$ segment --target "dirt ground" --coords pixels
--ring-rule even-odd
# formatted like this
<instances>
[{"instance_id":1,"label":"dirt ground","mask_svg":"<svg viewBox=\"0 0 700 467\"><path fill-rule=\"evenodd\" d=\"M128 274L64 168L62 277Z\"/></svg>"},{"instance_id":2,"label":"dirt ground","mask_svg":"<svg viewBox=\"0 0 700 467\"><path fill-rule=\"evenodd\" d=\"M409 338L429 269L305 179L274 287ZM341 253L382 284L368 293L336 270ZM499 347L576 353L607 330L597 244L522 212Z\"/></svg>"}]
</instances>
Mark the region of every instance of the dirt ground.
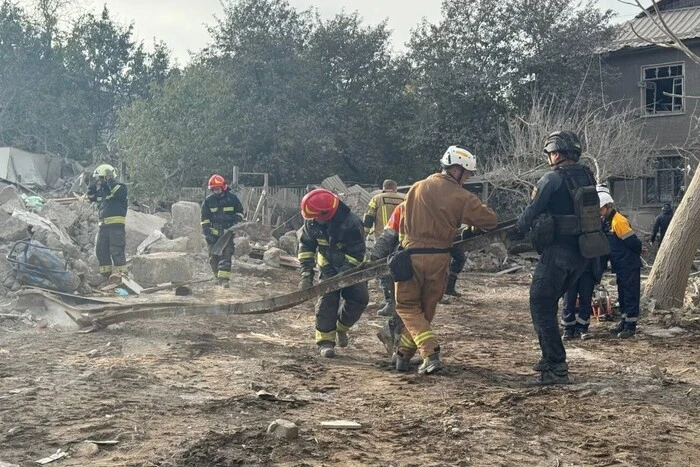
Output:
<instances>
[{"instance_id":1,"label":"dirt ground","mask_svg":"<svg viewBox=\"0 0 700 467\"><path fill-rule=\"evenodd\" d=\"M384 322L371 306L351 334L351 345L331 361L317 356L313 340L313 305L309 303L283 312L259 316L199 316L133 321L88 335L53 327L40 328L9 320L0 321L0 461L26 466L61 449L71 454L51 466L224 466L249 465L318 466L334 465L421 466L483 465L488 466L700 466L700 374L698 370L700 334L690 331L669 338L651 337L652 324L642 322L639 336L622 342L607 336L608 322L592 325L597 339L566 344L574 383L564 387L531 387L532 365L539 357L527 305L529 275L503 276L464 274L459 284L465 296L439 308L435 324L447 369L439 375L424 377L392 371L386 354L374 335ZM299 425L299 438L287 441L265 434L269 423L281 417ZM216 292L221 300L251 294L256 279L238 277L231 290ZM360 422L360 430L321 429L320 422L340 419ZM277 293L293 290L297 275L291 272L266 291ZM276 395L284 401L262 400L255 395L260 389ZM117 441L111 445L90 446L85 440ZM375 284L371 284L374 301L379 302Z\"/></svg>"}]
</instances>

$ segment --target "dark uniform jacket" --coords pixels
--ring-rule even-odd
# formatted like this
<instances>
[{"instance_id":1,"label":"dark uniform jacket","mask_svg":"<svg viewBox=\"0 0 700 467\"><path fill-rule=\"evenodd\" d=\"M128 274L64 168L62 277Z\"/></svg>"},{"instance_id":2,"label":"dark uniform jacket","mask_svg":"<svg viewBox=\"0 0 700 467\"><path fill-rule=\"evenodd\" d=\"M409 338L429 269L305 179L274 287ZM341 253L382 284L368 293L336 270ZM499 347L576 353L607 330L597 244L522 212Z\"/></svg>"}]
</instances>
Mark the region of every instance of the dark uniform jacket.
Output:
<instances>
[{"instance_id":1,"label":"dark uniform jacket","mask_svg":"<svg viewBox=\"0 0 700 467\"><path fill-rule=\"evenodd\" d=\"M574 215L574 202L567 188L562 171L566 171L575 181L578 187L595 186L595 180L589 169L577 163L572 165L558 166L541 177L537 184L532 196L532 200L518 220L517 225L518 232L523 233L528 232L536 217L545 211L549 211L553 215ZM554 244L558 244L575 250L579 249L577 235L563 235L555 233Z\"/></svg>"},{"instance_id":2,"label":"dark uniform jacket","mask_svg":"<svg viewBox=\"0 0 700 467\"><path fill-rule=\"evenodd\" d=\"M617 272L641 268L642 265L640 256L642 249L642 243L632 229L627 219L617 211L613 210L611 214L605 219L610 228L606 233L607 235L610 247L610 262L613 270Z\"/></svg>"},{"instance_id":3,"label":"dark uniform jacket","mask_svg":"<svg viewBox=\"0 0 700 467\"><path fill-rule=\"evenodd\" d=\"M664 212L656 217L653 226L650 241L653 242L656 240L657 233L659 236L659 242L662 242L669 225L671 221L673 216L673 212Z\"/></svg>"},{"instance_id":4,"label":"dark uniform jacket","mask_svg":"<svg viewBox=\"0 0 700 467\"><path fill-rule=\"evenodd\" d=\"M300 238L298 258L301 264L302 277L313 276L313 268L317 262L321 272L321 278L328 278L360 265L364 259L366 249L362 222L358 216L351 212L348 206L340 202L337 212L328 223L322 224L315 221L305 221Z\"/></svg>"},{"instance_id":5,"label":"dark uniform jacket","mask_svg":"<svg viewBox=\"0 0 700 467\"><path fill-rule=\"evenodd\" d=\"M231 227L245 218L242 204L236 195L232 193L230 189L226 189L221 196L212 193L206 198L202 205L201 216L201 225L205 236L219 237L223 234L224 230Z\"/></svg>"},{"instance_id":6,"label":"dark uniform jacket","mask_svg":"<svg viewBox=\"0 0 700 467\"><path fill-rule=\"evenodd\" d=\"M90 185L87 194L88 201L99 203L98 216L100 225L121 224L125 224L125 220L128 206L127 193L127 188L125 184L118 182L114 179L110 179L99 183Z\"/></svg>"}]
</instances>

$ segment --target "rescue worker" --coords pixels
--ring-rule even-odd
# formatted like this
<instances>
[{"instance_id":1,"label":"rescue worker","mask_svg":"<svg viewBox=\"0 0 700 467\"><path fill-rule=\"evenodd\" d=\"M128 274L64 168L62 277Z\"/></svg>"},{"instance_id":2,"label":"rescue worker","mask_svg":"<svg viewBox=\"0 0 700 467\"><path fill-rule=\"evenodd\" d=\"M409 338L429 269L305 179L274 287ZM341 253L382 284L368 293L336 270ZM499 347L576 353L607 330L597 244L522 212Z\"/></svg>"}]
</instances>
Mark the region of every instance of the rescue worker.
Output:
<instances>
[{"instance_id":1,"label":"rescue worker","mask_svg":"<svg viewBox=\"0 0 700 467\"><path fill-rule=\"evenodd\" d=\"M659 243L658 241L659 247L662 242L673 216L673 212L672 208L670 204L667 203L663 205L661 214L656 217L653 224L652 233L650 240L652 244L656 241L657 233L659 236Z\"/></svg>"},{"instance_id":2,"label":"rescue worker","mask_svg":"<svg viewBox=\"0 0 700 467\"><path fill-rule=\"evenodd\" d=\"M534 383L544 385L569 383L568 368L565 351L557 322L558 302L570 286L576 282L586 266L587 261L582 254L579 244L580 231L573 228L585 221L588 226L592 219L582 219L575 215L574 197L570 191L582 187L592 187L594 195L596 182L590 170L578 163L582 150L578 135L570 131L559 131L551 134L545 139L543 151L552 170L548 172L538 181L530 203L520 217L514 229L509 232L510 240L521 238L532 229L531 238L541 256L534 272L530 290L530 308L533 325L537 335L541 351L541 360L532 368L540 373ZM563 226L565 219L574 221L571 230L565 230ZM593 209L594 222L601 236L599 219L595 218L595 209Z\"/></svg>"},{"instance_id":3,"label":"rescue worker","mask_svg":"<svg viewBox=\"0 0 700 467\"><path fill-rule=\"evenodd\" d=\"M370 257L371 261L375 261L387 257L399 247L399 225L404 205L400 204L395 208L383 230L381 235L377 240L371 252ZM403 323L394 308L390 318L382 329L377 333L377 337L385 346L389 355L395 355L396 349L403 327ZM394 302L394 291L392 287L390 298ZM389 274L392 286L394 284L393 279Z\"/></svg>"},{"instance_id":4,"label":"rescue worker","mask_svg":"<svg viewBox=\"0 0 700 467\"><path fill-rule=\"evenodd\" d=\"M127 272L125 249L126 242L125 225L128 205L127 190L126 184L116 181L117 172L115 168L108 164L100 164L93 173L94 182L88 187L87 198L90 202L98 203L98 213L99 225L95 249L101 275L107 279L111 276L117 277Z\"/></svg>"},{"instance_id":5,"label":"rescue worker","mask_svg":"<svg viewBox=\"0 0 700 467\"><path fill-rule=\"evenodd\" d=\"M298 258L300 262L301 278L299 285L300 290L312 287L314 278L314 266L318 264L320 271L320 279L327 279L355 268L363 263L366 251L362 222L337 195L325 189L320 188L307 193L301 201L301 213L305 221L300 237ZM320 297L316 305L316 341L320 355L327 358L335 357L335 342L341 347L346 347L348 343L348 331L359 319L369 302L368 283L364 282L325 294Z\"/></svg>"},{"instance_id":6,"label":"rescue worker","mask_svg":"<svg viewBox=\"0 0 700 467\"><path fill-rule=\"evenodd\" d=\"M610 329L610 333L622 339L633 337L636 333L636 329L640 308L640 284L642 243L632 229L627 219L615 209L613 199L609 193L599 192L601 218L609 225L608 239L610 246L610 261L612 268L616 275L619 305L622 316L621 321L614 327Z\"/></svg>"},{"instance_id":7,"label":"rescue worker","mask_svg":"<svg viewBox=\"0 0 700 467\"><path fill-rule=\"evenodd\" d=\"M210 177L207 188L213 192L204 200L201 210L201 224L204 237L209 249L209 263L218 285L224 288L229 288L230 284L232 257L235 251L234 236L230 235L230 240L223 249L220 255L213 254L212 250L217 241L227 230L245 219L244 209L239 199L231 190L221 175L215 174Z\"/></svg>"},{"instance_id":8,"label":"rescue worker","mask_svg":"<svg viewBox=\"0 0 700 467\"><path fill-rule=\"evenodd\" d=\"M431 374L441 369L440 347L431 327L437 305L445 291L450 259L449 252L458 229L463 223L487 230L497 226L497 215L481 202L477 196L462 188L463 183L476 173L477 165L476 157L466 150L456 146L450 146L440 160L442 171L416 183L407 194L404 211L399 228L400 243L409 261L403 265L412 278L395 283L396 309L404 324L396 362L396 370L407 371L412 356L418 350L424 361L418 369L418 374Z\"/></svg>"},{"instance_id":9,"label":"rescue worker","mask_svg":"<svg viewBox=\"0 0 700 467\"><path fill-rule=\"evenodd\" d=\"M590 318L592 313L592 300L595 287L601 280L603 271L601 261L597 259L592 259L587 261L586 266L580 277L569 286L563 298L564 305L562 311L562 318L561 323L564 328L564 332L561 338L565 341L577 338L585 340L589 339L593 336L589 333Z\"/></svg>"},{"instance_id":10,"label":"rescue worker","mask_svg":"<svg viewBox=\"0 0 700 467\"><path fill-rule=\"evenodd\" d=\"M374 196L370 201L363 220L364 232L366 236L373 232L375 239L380 237L393 211L405 199L405 194L398 192L397 182L390 179L383 181L382 192ZM380 277L380 283L383 290L385 301L384 306L377 312L377 316L391 317L395 312L395 303L393 291L394 285L393 281L390 275Z\"/></svg>"}]
</instances>

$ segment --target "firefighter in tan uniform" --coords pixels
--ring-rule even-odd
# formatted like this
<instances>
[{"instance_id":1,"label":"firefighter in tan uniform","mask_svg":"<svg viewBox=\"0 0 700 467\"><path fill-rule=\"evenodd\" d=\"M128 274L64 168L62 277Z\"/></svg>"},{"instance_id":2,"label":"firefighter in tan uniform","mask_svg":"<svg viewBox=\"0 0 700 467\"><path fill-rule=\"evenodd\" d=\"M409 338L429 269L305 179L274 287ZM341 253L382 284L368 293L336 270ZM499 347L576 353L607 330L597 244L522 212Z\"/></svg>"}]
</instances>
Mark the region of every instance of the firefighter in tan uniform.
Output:
<instances>
[{"instance_id":1,"label":"firefighter in tan uniform","mask_svg":"<svg viewBox=\"0 0 700 467\"><path fill-rule=\"evenodd\" d=\"M382 234L395 208L402 203L405 198L406 194L397 192L398 186L396 181L388 179L383 182L382 188L382 192L374 196L368 204L368 208L363 219L364 233L367 237L372 231L377 241ZM378 316L390 317L394 315L395 311L394 288L394 283L390 275L380 276L380 283L384 294L385 302L383 306L377 313Z\"/></svg>"},{"instance_id":2,"label":"firefighter in tan uniform","mask_svg":"<svg viewBox=\"0 0 700 467\"><path fill-rule=\"evenodd\" d=\"M482 204L478 197L463 188L462 184L476 172L477 158L466 150L456 146L450 146L440 161L443 171L416 183L410 190L406 198L404 212L399 228L400 246L409 253L412 275L409 280L396 282L396 309L404 324L395 367L399 371L407 371L411 358L418 349L424 360L418 370L418 374L431 374L442 368L440 360L440 347L431 327L437 305L445 291L450 261L450 250L457 230L464 223L487 231L497 226L497 217L493 210Z\"/></svg>"}]
</instances>

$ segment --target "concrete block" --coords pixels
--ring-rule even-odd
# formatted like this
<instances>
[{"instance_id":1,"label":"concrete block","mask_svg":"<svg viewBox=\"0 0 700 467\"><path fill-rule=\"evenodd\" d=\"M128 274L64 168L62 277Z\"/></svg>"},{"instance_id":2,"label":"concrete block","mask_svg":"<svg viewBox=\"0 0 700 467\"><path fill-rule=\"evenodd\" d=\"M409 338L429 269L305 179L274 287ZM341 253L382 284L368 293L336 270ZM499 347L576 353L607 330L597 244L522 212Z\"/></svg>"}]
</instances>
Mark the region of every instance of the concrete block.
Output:
<instances>
[{"instance_id":1,"label":"concrete block","mask_svg":"<svg viewBox=\"0 0 700 467\"><path fill-rule=\"evenodd\" d=\"M277 419L268 426L267 433L276 437L284 439L291 440L298 438L299 431L297 425L290 421L283 419Z\"/></svg>"},{"instance_id":2,"label":"concrete block","mask_svg":"<svg viewBox=\"0 0 700 467\"><path fill-rule=\"evenodd\" d=\"M269 266L277 268L280 267L280 261L281 255L285 252L278 248L270 248L264 252L263 259L264 263Z\"/></svg>"},{"instance_id":3,"label":"concrete block","mask_svg":"<svg viewBox=\"0 0 700 467\"><path fill-rule=\"evenodd\" d=\"M204 245L204 241L201 228L201 208L199 204L193 202L181 201L172 205L171 211L172 213L172 228L171 233L173 238L184 237L188 239L189 252L199 252Z\"/></svg>"},{"instance_id":4,"label":"concrete block","mask_svg":"<svg viewBox=\"0 0 700 467\"><path fill-rule=\"evenodd\" d=\"M134 280L144 287L155 286L162 283L171 282L175 283L184 282L191 280L193 276L193 271L192 266L184 253L167 252L136 256L133 257L129 268L130 273Z\"/></svg>"}]
</instances>

